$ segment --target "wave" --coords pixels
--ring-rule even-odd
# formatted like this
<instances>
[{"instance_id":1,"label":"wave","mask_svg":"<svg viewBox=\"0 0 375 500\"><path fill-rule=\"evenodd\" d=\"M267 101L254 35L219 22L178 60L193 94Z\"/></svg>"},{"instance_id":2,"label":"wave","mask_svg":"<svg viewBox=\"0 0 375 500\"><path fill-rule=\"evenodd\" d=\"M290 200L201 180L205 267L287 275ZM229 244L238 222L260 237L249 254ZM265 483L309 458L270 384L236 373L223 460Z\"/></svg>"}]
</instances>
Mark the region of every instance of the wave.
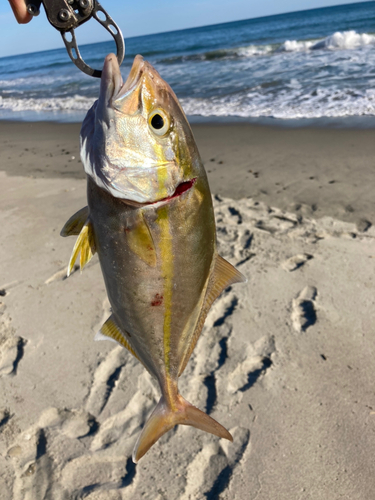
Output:
<instances>
[{"instance_id":1,"label":"wave","mask_svg":"<svg viewBox=\"0 0 375 500\"><path fill-rule=\"evenodd\" d=\"M237 116L245 118L270 117L282 119L317 118L332 117L367 116L375 116L375 89L369 89L361 91L351 89L325 88L320 88L308 93L297 85L290 86L288 90L270 94L263 93L261 88L220 97L204 98L182 98L181 102L186 114L192 116ZM71 97L55 99L43 98L28 98L0 97L0 117L7 112L17 113L28 112L46 113L46 119L49 112L57 112L61 114L74 112L84 113L91 107L96 99L76 95Z\"/></svg>"},{"instance_id":2,"label":"wave","mask_svg":"<svg viewBox=\"0 0 375 500\"><path fill-rule=\"evenodd\" d=\"M278 49L288 52L315 50L349 50L361 48L371 45L375 45L375 35L364 33L360 34L353 30L349 30L351 31L337 32L325 38L311 41L306 41L286 40Z\"/></svg>"},{"instance_id":3,"label":"wave","mask_svg":"<svg viewBox=\"0 0 375 500\"><path fill-rule=\"evenodd\" d=\"M11 79L0 79L0 89L5 88L12 88L16 89L21 87L36 88L43 86L57 86L55 85L61 83L63 84L70 83L70 81L74 81L72 77L69 77L65 75L56 76L52 75L35 75L31 76L24 76Z\"/></svg>"},{"instance_id":4,"label":"wave","mask_svg":"<svg viewBox=\"0 0 375 500\"><path fill-rule=\"evenodd\" d=\"M224 97L207 99L191 98L180 99L186 114L192 116L236 116L246 118L271 117L281 119L289 119L362 116L375 116L375 89L369 89L361 92L350 89L320 88L308 94L297 88L296 89L271 95L263 94L256 90Z\"/></svg>"},{"instance_id":5,"label":"wave","mask_svg":"<svg viewBox=\"0 0 375 500\"><path fill-rule=\"evenodd\" d=\"M350 31L336 32L322 39L306 40L287 40L282 43L277 44L259 45L252 45L204 52L185 55L181 55L160 59L158 63L169 64L180 63L190 61L208 61L218 59L239 59L270 55L282 52L298 52L316 50L350 50L362 48L373 45L375 46L375 35L364 33L358 33L351 29Z\"/></svg>"},{"instance_id":6,"label":"wave","mask_svg":"<svg viewBox=\"0 0 375 500\"><path fill-rule=\"evenodd\" d=\"M16 98L12 97L6 98L0 96L0 114L2 110L17 112L30 111L42 112L71 111L87 111L92 106L96 99L94 98L89 98L78 95L62 98Z\"/></svg>"},{"instance_id":7,"label":"wave","mask_svg":"<svg viewBox=\"0 0 375 500\"><path fill-rule=\"evenodd\" d=\"M171 64L192 61L208 61L218 59L235 59L266 55L273 52L276 47L272 45L251 45L235 48L214 50L201 53L174 56L158 60L158 63L165 64Z\"/></svg>"}]
</instances>

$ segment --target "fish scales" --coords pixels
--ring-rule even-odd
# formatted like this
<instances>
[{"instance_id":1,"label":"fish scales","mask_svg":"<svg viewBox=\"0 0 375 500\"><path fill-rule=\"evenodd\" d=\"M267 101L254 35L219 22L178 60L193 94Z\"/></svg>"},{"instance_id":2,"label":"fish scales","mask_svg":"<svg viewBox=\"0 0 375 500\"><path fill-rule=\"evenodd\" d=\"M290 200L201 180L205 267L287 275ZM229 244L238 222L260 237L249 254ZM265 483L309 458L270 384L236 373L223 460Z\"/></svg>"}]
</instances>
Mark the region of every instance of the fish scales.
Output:
<instances>
[{"instance_id":1,"label":"fish scales","mask_svg":"<svg viewBox=\"0 0 375 500\"><path fill-rule=\"evenodd\" d=\"M213 221L211 198L203 198L198 191L189 192L182 198L177 197L169 204L156 208L152 206L140 208L132 207L104 192L89 177L88 186L88 200L95 241L114 318L119 327L130 335L129 339L133 348L143 360L150 372L161 382L165 379L166 361L164 351L167 343L169 352L168 361L172 355L171 375L176 376L188 340L186 335L180 338L185 326L190 321L195 324L200 311L199 303L206 287L214 252L215 241L209 235L209 231L186 231L182 236L178 230L186 221L184 215L185 211L189 211L188 223L192 229L202 217ZM154 245L156 256L156 264L151 266L141 252L148 253L147 245L135 253L128 241L132 234L140 226L136 224L147 224ZM108 232L106 221L111 218L112 231ZM171 318L171 310L174 304L178 306ZM165 324L170 316L169 328L165 330ZM141 212L143 217L137 217L137 212Z\"/></svg>"},{"instance_id":2,"label":"fish scales","mask_svg":"<svg viewBox=\"0 0 375 500\"><path fill-rule=\"evenodd\" d=\"M136 356L160 385L161 399L145 425L135 445L133 459L136 463L163 434L178 424L191 425L231 441L230 433L216 421L186 401L178 392L178 378L184 369L202 329L205 318L212 303L228 285L246 280L235 268L217 254L215 223L211 196L206 174L189 125L174 93L153 67L140 56L136 57L127 81L123 84L116 57L110 54L105 60L99 99L87 114L81 130L81 156L88 178L87 189L88 206L70 218L60 233L64 236L80 233L69 264L69 275L80 252L81 269L94 254L98 254L112 313L97 335L97 339L109 338L121 344Z\"/></svg>"}]
</instances>

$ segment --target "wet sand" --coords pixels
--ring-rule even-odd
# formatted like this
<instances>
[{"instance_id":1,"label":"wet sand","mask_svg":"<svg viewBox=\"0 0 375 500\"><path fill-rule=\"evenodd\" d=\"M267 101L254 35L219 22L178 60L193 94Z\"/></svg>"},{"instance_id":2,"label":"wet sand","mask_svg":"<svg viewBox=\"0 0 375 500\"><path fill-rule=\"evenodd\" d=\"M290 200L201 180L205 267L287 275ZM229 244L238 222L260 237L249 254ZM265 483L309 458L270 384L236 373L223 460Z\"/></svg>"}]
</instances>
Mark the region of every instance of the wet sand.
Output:
<instances>
[{"instance_id":1,"label":"wet sand","mask_svg":"<svg viewBox=\"0 0 375 500\"><path fill-rule=\"evenodd\" d=\"M0 500L80 499L95 500L243 500L371 500L375 489L373 460L375 450L374 345L375 304L374 293L375 235L373 130L278 129L243 125L193 127L211 181L217 225L219 253L233 264L248 278L248 282L231 286L215 302L179 385L182 396L210 414L233 433L233 444L184 425L163 436L137 465L132 463L131 452L140 430L160 397L157 385L128 351L110 342L94 342L92 338L111 313L96 255L84 270L65 279L67 264L76 238L61 238L58 233L67 219L85 204L86 183L78 153L79 125L0 123Z\"/></svg>"},{"instance_id":2,"label":"wet sand","mask_svg":"<svg viewBox=\"0 0 375 500\"><path fill-rule=\"evenodd\" d=\"M218 125L194 125L193 130L208 174L212 192L235 199L251 197L272 206L315 217L327 215L351 222L368 221L375 224L375 208L373 190L375 183L375 130L307 128L296 129L238 124ZM9 174L40 178L67 178L84 179L84 173L79 157L79 136L80 124L0 122L1 169Z\"/></svg>"}]
</instances>

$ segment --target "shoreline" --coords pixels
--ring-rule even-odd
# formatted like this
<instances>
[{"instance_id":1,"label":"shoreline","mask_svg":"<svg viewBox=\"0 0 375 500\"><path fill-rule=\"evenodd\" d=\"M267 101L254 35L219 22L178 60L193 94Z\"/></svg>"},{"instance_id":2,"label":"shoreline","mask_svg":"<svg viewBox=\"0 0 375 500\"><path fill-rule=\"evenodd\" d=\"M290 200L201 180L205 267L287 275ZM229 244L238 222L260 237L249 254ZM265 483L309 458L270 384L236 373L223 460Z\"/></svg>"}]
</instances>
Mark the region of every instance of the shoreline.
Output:
<instances>
[{"instance_id":1,"label":"shoreline","mask_svg":"<svg viewBox=\"0 0 375 500\"><path fill-rule=\"evenodd\" d=\"M356 222L361 228L375 223L375 210L371 186L375 186L375 174L373 166L375 151L372 129L344 128L340 129L307 127L295 128L243 123L192 123L192 127L200 153L208 175L212 193L221 196L237 199L249 197L275 207L305 216L317 218L329 216L348 222ZM81 123L32 122L0 121L1 161L0 169L11 175L40 178L65 178L84 179L85 175L79 156L79 138Z\"/></svg>"},{"instance_id":2,"label":"shoreline","mask_svg":"<svg viewBox=\"0 0 375 500\"><path fill-rule=\"evenodd\" d=\"M229 126L234 125L242 125L246 126L250 125L292 129L305 128L330 129L356 129L360 130L375 129L375 115L341 116L331 117L327 116L312 118L305 117L285 119L271 116L245 117L234 115L228 115L224 116L214 115L205 116L199 115L187 115L188 120L191 125ZM18 112L18 119L15 118L13 112L5 113L0 118L0 123L28 123L80 125L85 117L87 112L78 113L72 112L71 114L51 111L49 116L47 112L42 113L42 119L38 112L30 111Z\"/></svg>"}]
</instances>

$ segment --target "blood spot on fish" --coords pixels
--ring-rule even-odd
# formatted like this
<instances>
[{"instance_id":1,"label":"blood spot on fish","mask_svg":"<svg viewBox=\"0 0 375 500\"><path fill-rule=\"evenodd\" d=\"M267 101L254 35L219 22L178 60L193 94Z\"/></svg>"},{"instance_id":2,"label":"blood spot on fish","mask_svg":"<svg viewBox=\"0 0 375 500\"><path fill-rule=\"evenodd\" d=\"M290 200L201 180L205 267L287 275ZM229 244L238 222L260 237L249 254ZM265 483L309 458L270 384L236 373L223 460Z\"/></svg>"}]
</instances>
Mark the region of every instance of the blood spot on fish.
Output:
<instances>
[{"instance_id":1,"label":"blood spot on fish","mask_svg":"<svg viewBox=\"0 0 375 500\"><path fill-rule=\"evenodd\" d=\"M154 300L151 302L151 306L160 306L163 302L163 296L157 293L155 296Z\"/></svg>"}]
</instances>

